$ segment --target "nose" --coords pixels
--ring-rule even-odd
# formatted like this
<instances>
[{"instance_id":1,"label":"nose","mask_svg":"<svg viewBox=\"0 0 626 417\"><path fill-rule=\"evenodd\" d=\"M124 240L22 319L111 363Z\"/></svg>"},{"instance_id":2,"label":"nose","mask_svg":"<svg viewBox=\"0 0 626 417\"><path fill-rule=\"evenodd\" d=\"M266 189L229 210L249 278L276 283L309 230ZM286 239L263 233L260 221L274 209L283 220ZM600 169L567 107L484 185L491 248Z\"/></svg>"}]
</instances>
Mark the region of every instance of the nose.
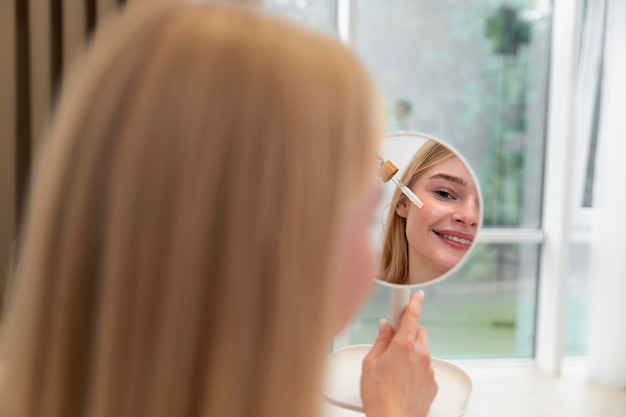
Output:
<instances>
[{"instance_id":1,"label":"nose","mask_svg":"<svg viewBox=\"0 0 626 417\"><path fill-rule=\"evenodd\" d=\"M477 226L479 218L479 206L476 202L469 198L457 207L453 214L453 221L462 223L468 226Z\"/></svg>"}]
</instances>

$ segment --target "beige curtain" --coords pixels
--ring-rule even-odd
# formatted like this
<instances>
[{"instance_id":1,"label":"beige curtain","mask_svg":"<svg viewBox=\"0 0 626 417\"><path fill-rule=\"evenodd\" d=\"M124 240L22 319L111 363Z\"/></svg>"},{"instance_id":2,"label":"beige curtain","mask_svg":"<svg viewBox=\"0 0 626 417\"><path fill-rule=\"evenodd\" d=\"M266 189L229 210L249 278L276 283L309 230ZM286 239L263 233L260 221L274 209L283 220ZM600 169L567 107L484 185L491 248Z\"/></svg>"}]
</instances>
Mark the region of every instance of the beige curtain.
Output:
<instances>
[{"instance_id":1,"label":"beige curtain","mask_svg":"<svg viewBox=\"0 0 626 417\"><path fill-rule=\"evenodd\" d=\"M0 0L0 290L4 290L12 263L12 256L21 218L32 158L47 123L54 97L64 73L101 19L109 13L124 4L126 0Z\"/></svg>"},{"instance_id":2,"label":"beige curtain","mask_svg":"<svg viewBox=\"0 0 626 417\"><path fill-rule=\"evenodd\" d=\"M64 74L99 22L111 12L127 3L149 0L0 0L0 295L4 292L8 275L10 270L26 192L32 157L37 148L48 121L54 98ZM262 0L229 0L236 2L262 5ZM0 312L4 298L0 297Z\"/></svg>"}]
</instances>

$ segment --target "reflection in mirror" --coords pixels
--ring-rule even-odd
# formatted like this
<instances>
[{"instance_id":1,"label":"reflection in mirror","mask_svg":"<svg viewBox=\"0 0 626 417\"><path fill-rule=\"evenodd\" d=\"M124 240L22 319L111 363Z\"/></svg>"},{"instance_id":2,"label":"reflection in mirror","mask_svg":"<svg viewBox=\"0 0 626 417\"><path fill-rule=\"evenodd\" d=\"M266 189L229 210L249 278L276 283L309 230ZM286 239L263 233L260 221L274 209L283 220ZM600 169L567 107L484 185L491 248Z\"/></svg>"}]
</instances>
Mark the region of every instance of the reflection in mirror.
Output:
<instances>
[{"instance_id":1,"label":"reflection in mirror","mask_svg":"<svg viewBox=\"0 0 626 417\"><path fill-rule=\"evenodd\" d=\"M481 214L480 195L474 175L463 158L449 147L432 138L424 139L424 135L404 133L388 135L388 147L393 149L396 140L414 135L418 142L412 141L415 151L409 161L392 161L400 167L400 182L408 187L423 203L422 209L412 203L398 187L393 186L393 192L383 212L382 255L380 281L393 284L422 285L429 284L444 277L467 256L473 244L480 224Z\"/></svg>"}]
</instances>

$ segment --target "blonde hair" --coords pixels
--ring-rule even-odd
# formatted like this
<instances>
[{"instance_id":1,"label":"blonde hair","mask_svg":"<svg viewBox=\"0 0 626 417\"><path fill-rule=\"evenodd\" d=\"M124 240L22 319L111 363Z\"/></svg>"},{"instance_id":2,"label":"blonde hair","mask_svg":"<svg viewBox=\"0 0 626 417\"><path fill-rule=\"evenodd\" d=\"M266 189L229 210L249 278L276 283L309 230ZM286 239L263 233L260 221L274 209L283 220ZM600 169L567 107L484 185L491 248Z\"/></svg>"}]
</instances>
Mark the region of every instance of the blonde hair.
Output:
<instances>
[{"instance_id":1,"label":"blonde hair","mask_svg":"<svg viewBox=\"0 0 626 417\"><path fill-rule=\"evenodd\" d=\"M397 205L408 200L398 187L396 188L390 205L386 223L382 253L381 272L380 279L387 282L398 284L404 284L408 279L409 270L408 253L408 242L406 236L406 219L396 213ZM431 167L455 155L451 150L436 140L428 140L416 153L410 161L401 178L402 183L411 188L422 173Z\"/></svg>"},{"instance_id":2,"label":"blonde hair","mask_svg":"<svg viewBox=\"0 0 626 417\"><path fill-rule=\"evenodd\" d=\"M325 346L330 336L338 233L349 208L375 176L375 160L384 127L380 97L359 59L337 41L251 10L219 3L138 2L102 31L61 97L56 118L37 165L17 277L19 285L7 317L2 357L5 366L0 406L2 416L74 417L170 416L289 417L315 414Z\"/></svg>"}]
</instances>

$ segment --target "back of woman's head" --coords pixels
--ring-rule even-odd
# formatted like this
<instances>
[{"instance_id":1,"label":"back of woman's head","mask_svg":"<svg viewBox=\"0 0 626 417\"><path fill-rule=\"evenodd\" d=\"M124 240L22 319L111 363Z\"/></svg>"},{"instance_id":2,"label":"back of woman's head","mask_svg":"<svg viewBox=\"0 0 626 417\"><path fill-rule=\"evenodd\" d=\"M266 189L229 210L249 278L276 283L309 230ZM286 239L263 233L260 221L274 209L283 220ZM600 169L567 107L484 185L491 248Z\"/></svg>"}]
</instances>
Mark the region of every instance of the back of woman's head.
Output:
<instances>
[{"instance_id":1,"label":"back of woman's head","mask_svg":"<svg viewBox=\"0 0 626 417\"><path fill-rule=\"evenodd\" d=\"M1 404L5 416L303 416L315 409L320 357L329 331L336 236L344 214L373 173L381 123L376 91L359 61L336 41L253 11L216 3L204 4L147 2L130 8L95 37L92 47L64 90L49 137L39 158L30 197L22 254L17 272L18 288L8 314L1 360L6 361Z\"/></svg>"},{"instance_id":2,"label":"back of woman's head","mask_svg":"<svg viewBox=\"0 0 626 417\"><path fill-rule=\"evenodd\" d=\"M409 268L408 257L408 249L406 235L406 219L396 213L396 208L398 204L408 200L398 187L394 192L388 212L384 235L380 279L387 282L399 284L405 283L408 277ZM425 170L455 155L448 147L435 140L428 140L415 154L402 174L401 182L410 188Z\"/></svg>"}]
</instances>

